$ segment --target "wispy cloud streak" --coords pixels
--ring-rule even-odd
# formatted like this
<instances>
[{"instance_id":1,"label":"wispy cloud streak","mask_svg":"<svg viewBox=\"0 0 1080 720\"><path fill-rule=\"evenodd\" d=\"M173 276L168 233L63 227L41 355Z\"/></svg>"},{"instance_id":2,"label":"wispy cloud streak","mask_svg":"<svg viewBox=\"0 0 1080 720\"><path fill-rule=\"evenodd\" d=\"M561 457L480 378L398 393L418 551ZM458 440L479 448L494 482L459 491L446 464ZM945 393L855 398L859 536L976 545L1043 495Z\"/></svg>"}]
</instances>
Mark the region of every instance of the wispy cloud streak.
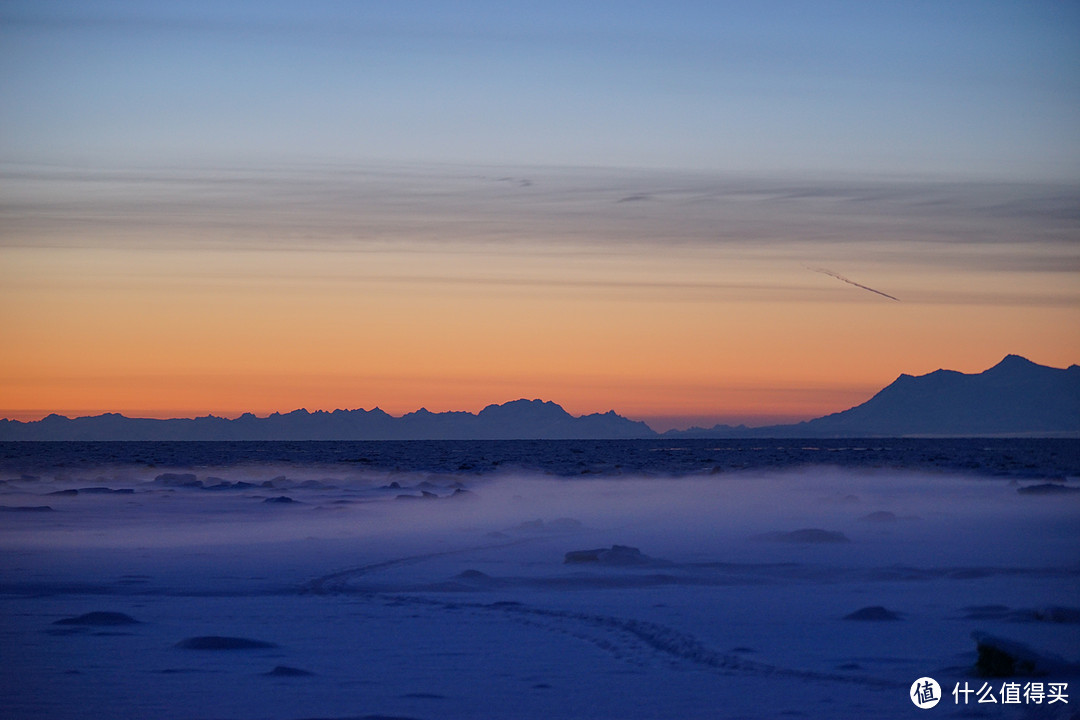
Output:
<instances>
[{"instance_id":1,"label":"wispy cloud streak","mask_svg":"<svg viewBox=\"0 0 1080 720\"><path fill-rule=\"evenodd\" d=\"M827 275L843 282L879 295L897 302L900 302L899 298L893 296L854 281L840 274L824 268L807 268L813 271Z\"/></svg>"}]
</instances>

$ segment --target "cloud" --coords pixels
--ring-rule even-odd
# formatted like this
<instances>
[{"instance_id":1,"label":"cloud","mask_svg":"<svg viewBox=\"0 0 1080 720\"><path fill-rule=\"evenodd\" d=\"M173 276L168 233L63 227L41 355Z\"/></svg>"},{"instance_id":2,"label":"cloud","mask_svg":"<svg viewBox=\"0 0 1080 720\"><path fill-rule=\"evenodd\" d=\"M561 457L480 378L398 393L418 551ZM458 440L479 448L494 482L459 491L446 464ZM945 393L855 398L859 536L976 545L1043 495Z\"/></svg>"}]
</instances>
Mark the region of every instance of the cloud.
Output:
<instances>
[{"instance_id":1,"label":"cloud","mask_svg":"<svg viewBox=\"0 0 1080 720\"><path fill-rule=\"evenodd\" d=\"M1070 208L1080 207L1080 189L1074 185L805 180L656 171L591 168L320 164L288 166L76 168L0 164L0 247L101 247L247 250L324 249L359 252L395 247L415 252L475 247L491 253L541 252L617 254L711 252L796 266L856 260L908 270L930 266L955 272L1058 273L1080 269L1080 220Z\"/></svg>"}]
</instances>

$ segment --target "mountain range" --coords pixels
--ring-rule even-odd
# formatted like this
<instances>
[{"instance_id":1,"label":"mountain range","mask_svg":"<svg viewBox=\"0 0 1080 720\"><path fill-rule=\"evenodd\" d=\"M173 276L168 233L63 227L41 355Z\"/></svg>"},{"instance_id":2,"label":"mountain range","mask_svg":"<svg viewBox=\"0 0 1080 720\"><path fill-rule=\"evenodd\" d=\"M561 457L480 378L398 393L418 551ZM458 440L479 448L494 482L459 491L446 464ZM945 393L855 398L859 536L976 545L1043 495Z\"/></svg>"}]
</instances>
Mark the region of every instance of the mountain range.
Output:
<instances>
[{"instance_id":1,"label":"mountain range","mask_svg":"<svg viewBox=\"0 0 1080 720\"><path fill-rule=\"evenodd\" d=\"M211 416L173 419L130 418L114 413L72 419L54 414L37 421L0 420L0 440L68 441L137 440L417 440L542 439L631 439L661 437L685 438L838 437L1026 435L1031 436L1080 436L1080 365L1062 369L1038 365L1018 355L1009 355L993 367L976 375L941 369L923 376L902 375L863 404L838 413L795 424L754 427L720 425L658 434L643 422L630 420L612 411L574 417L554 402L523 399L487 407L478 413L416 411L396 418L377 408L310 412L303 409L260 417L247 413L234 419Z\"/></svg>"},{"instance_id":2,"label":"mountain range","mask_svg":"<svg viewBox=\"0 0 1080 720\"><path fill-rule=\"evenodd\" d=\"M128 418L114 413L72 419L54 414L35 422L0 420L0 440L231 440L235 441L258 440L463 440L486 439L624 439L654 437L655 433L645 423L633 421L611 412L574 417L554 402L522 399L500 405L491 405L476 414L456 411L435 413L423 409L398 417L392 416L379 408L309 412L303 409L261 417L248 413L234 419L212 416L177 419Z\"/></svg>"},{"instance_id":3,"label":"mountain range","mask_svg":"<svg viewBox=\"0 0 1080 720\"><path fill-rule=\"evenodd\" d=\"M1008 435L1045 436L1080 435L1080 366L1074 364L1065 369L1042 366L1017 355L1008 355L1000 363L981 373L967 374L949 370L938 370L922 376L903 374L864 403L844 411L796 424L751 428L719 425L709 429L696 428L671 434L683 437L804 437L808 438L930 436L975 436Z\"/></svg>"}]
</instances>

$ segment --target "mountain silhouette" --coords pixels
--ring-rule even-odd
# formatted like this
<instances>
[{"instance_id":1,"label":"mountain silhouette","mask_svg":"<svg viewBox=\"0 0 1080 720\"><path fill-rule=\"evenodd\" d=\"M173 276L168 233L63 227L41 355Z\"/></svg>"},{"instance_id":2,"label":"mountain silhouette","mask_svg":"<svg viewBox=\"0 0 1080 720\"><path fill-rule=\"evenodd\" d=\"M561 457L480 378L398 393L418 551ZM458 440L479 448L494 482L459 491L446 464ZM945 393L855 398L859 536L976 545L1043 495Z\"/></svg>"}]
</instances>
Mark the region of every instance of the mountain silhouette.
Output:
<instances>
[{"instance_id":1,"label":"mountain silhouette","mask_svg":"<svg viewBox=\"0 0 1080 720\"><path fill-rule=\"evenodd\" d=\"M848 410L797 424L755 428L717 426L711 429L694 429L674 434L684 437L798 437L817 438L840 437L1024 435L1059 435L1080 433L1080 366L1059 369L1039 365L1017 355L1008 355L998 364L982 373L967 374L949 370L938 370L922 376L902 375L866 402Z\"/></svg>"},{"instance_id":2,"label":"mountain silhouette","mask_svg":"<svg viewBox=\"0 0 1080 720\"><path fill-rule=\"evenodd\" d=\"M291 440L438 440L551 439L628 439L653 437L657 434L644 423L630 420L612 412L575 417L553 402L521 399L501 405L490 405L477 414L466 412L433 412L423 409L396 418L378 408L309 412L303 408L285 414L277 413L261 418L248 412L233 420L212 416L163 420L126 417L115 413L71 419L54 414L35 422L0 420L0 440L70 440L93 441L120 440Z\"/></svg>"},{"instance_id":3,"label":"mountain silhouette","mask_svg":"<svg viewBox=\"0 0 1080 720\"><path fill-rule=\"evenodd\" d=\"M573 417L555 402L522 399L488 406L479 412L432 412L422 409L395 418L379 408L309 412L303 409L257 417L249 412L233 420L212 416L163 420L127 417L114 413L70 419L56 414L31 422L0 420L0 440L492 440L531 439L632 439L661 437L643 422L630 420L612 411ZM797 424L750 428L723 425L664 433L663 437L690 438L791 438L1017 435L1041 436L1080 435L1080 365L1062 369L1041 366L1017 355L1009 355L993 367L976 375L941 369L923 376L902 375L863 404L847 410Z\"/></svg>"},{"instance_id":4,"label":"mountain silhouette","mask_svg":"<svg viewBox=\"0 0 1080 720\"><path fill-rule=\"evenodd\" d=\"M1067 369L1057 369L1038 365L1018 355L1009 355L992 368L977 374L966 374L942 369L917 378L904 374L865 403L849 410L804 423L809 430L826 434L850 435L856 431L875 435L904 434L953 435L962 434L981 435L1080 431L1080 366L1074 365Z\"/></svg>"}]
</instances>

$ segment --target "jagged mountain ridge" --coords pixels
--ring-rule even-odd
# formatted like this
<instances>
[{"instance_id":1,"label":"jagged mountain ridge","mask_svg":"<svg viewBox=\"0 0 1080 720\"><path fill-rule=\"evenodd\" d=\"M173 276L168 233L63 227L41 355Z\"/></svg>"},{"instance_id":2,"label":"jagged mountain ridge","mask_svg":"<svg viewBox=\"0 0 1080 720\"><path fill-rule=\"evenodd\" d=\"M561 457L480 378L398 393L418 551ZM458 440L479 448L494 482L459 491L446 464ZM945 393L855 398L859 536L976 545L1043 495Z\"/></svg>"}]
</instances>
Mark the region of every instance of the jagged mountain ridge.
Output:
<instances>
[{"instance_id":1,"label":"jagged mountain ridge","mask_svg":"<svg viewBox=\"0 0 1080 720\"><path fill-rule=\"evenodd\" d=\"M126 417L115 413L70 419L56 414L34 422L0 420L0 440L449 440L689 438L838 437L1025 435L1080 435L1080 365L1062 369L1043 366L1011 354L993 367L976 375L941 369L919 377L903 374L864 403L844 411L797 424L750 428L719 425L709 429L695 428L658 435L643 422L630 420L612 411L573 417L555 402L523 399L486 407L478 413L456 411L435 413L423 409L395 418L379 408L309 412L303 409L261 417L247 413L233 420L214 416L162 420Z\"/></svg>"},{"instance_id":2,"label":"jagged mountain ridge","mask_svg":"<svg viewBox=\"0 0 1080 720\"><path fill-rule=\"evenodd\" d=\"M591 439L626 439L656 436L646 424L619 416L612 411L575 417L553 402L521 399L500 405L489 405L477 414L456 411L435 413L422 409L396 418L378 408L309 412L303 409L261 417L247 413L235 419L208 416L199 418L159 419L129 418L115 413L71 419L54 414L35 422L0 420L0 440L74 440L93 441L116 440L362 440Z\"/></svg>"}]
</instances>

